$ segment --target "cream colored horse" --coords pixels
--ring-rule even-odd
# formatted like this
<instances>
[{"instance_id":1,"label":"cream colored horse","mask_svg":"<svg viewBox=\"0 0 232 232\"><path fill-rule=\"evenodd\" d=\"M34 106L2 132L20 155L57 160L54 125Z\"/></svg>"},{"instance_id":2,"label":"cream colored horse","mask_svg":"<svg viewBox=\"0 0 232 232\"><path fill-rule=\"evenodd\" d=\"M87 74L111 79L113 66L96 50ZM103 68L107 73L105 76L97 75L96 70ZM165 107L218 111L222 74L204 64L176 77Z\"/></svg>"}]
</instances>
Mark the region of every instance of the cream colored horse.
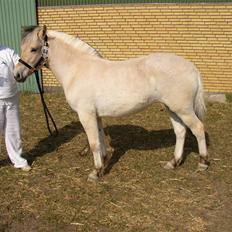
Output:
<instances>
[{"instance_id":1,"label":"cream colored horse","mask_svg":"<svg viewBox=\"0 0 232 232\"><path fill-rule=\"evenodd\" d=\"M174 158L165 165L165 169L172 169L180 164L183 159L183 149L187 125L190 129L197 139L200 156L199 169L206 169L208 165L207 151L203 124L201 120L205 110L202 82L200 74L196 67L190 62L181 57L167 53L157 53L142 57L123 61L112 61L102 58L97 51L78 38L59 32L47 30L46 26L31 28L26 31L21 46L22 53L21 58L33 67L44 56L43 63L46 63L57 79L63 88L67 101L74 111L76 111L87 135L90 147L93 154L95 167L94 171L90 173L89 179L95 180L103 173L106 150L104 139L104 135L101 118L106 116L115 117L127 115L143 109L153 103L158 101L162 103L167 107L176 136L176 144L174 154ZM31 73L34 69L30 70L24 65L19 62L14 71L16 81L24 81ZM48 54L41 53L41 49L48 48Z\"/></svg>"}]
</instances>

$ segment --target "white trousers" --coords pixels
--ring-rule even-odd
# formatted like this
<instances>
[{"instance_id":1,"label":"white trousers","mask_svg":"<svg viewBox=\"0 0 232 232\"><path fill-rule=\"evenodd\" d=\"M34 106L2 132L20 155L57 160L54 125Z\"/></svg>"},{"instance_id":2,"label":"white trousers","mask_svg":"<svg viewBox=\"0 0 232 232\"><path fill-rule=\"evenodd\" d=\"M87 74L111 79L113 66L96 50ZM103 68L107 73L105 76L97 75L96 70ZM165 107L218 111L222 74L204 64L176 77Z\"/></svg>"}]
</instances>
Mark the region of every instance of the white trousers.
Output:
<instances>
[{"instance_id":1,"label":"white trousers","mask_svg":"<svg viewBox=\"0 0 232 232\"><path fill-rule=\"evenodd\" d=\"M18 97L16 94L15 96L10 98L4 99L0 99L0 134L5 136L5 142L8 155L15 168L20 168L25 166L28 165L27 160L22 157L21 158L22 152L22 145L20 132L19 113L19 102Z\"/></svg>"}]
</instances>

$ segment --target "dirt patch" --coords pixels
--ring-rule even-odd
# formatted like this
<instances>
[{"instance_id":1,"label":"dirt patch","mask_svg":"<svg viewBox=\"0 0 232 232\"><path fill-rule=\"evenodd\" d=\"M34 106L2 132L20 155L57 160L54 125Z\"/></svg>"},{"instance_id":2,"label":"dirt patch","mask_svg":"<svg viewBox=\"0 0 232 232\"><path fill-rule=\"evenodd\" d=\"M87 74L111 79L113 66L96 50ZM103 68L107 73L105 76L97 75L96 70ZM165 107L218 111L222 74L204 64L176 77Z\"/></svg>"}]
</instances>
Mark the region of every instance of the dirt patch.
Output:
<instances>
[{"instance_id":1,"label":"dirt patch","mask_svg":"<svg viewBox=\"0 0 232 232\"><path fill-rule=\"evenodd\" d=\"M186 160L182 166L173 171L164 170L160 165L160 161L168 160L172 158L175 142L175 137L166 112L161 105L157 104L138 114L125 118L104 119L104 124L113 152L110 156L110 163L106 175L97 183L87 183L87 177L93 166L93 160L92 155L80 156L80 152L86 144L86 137L75 113L69 108L62 94L47 94L46 99L59 129L59 137L49 136L45 125L39 95L21 94L21 114L24 155L33 165L33 170L29 173L23 173L13 168L8 161L5 148L0 155L0 231L97 231L101 232L116 231L200 231L214 232L230 231L232 227L231 205L232 199L232 158L231 154L232 140L232 109L231 104L208 103L208 114L205 119L211 165L208 171L201 173L196 172L198 160L196 139L189 132L185 144Z\"/></svg>"}]
</instances>

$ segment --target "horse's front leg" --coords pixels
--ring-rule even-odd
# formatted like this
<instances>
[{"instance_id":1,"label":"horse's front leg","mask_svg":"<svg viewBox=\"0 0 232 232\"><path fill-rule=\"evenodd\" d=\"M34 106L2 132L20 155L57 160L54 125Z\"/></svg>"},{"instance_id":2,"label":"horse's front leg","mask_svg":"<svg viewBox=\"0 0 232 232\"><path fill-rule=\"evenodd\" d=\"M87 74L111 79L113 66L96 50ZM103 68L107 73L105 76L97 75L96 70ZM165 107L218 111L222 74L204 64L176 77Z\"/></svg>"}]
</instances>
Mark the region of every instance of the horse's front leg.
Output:
<instances>
[{"instance_id":1,"label":"horse's front leg","mask_svg":"<svg viewBox=\"0 0 232 232\"><path fill-rule=\"evenodd\" d=\"M103 160L105 162L107 158L107 151L106 146L105 137L102 121L102 119L98 117L97 122L98 122L99 136L100 141Z\"/></svg>"},{"instance_id":2,"label":"horse's front leg","mask_svg":"<svg viewBox=\"0 0 232 232\"><path fill-rule=\"evenodd\" d=\"M90 147L91 150L93 154L94 160L95 169L89 174L88 180L92 181L96 181L103 173L104 165L104 161L103 163L105 153L102 149L101 141L100 136L98 124L98 120L95 113L91 112L92 113L86 112L78 112L79 118L82 125L86 133Z\"/></svg>"}]
</instances>

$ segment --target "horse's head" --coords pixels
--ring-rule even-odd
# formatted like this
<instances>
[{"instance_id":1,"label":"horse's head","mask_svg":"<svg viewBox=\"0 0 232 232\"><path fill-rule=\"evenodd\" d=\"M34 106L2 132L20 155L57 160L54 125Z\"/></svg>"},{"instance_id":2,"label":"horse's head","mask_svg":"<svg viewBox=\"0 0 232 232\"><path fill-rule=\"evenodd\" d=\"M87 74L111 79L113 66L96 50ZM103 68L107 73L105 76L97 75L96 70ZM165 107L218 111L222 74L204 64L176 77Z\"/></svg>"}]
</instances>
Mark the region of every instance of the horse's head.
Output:
<instances>
[{"instance_id":1,"label":"horse's head","mask_svg":"<svg viewBox=\"0 0 232 232\"><path fill-rule=\"evenodd\" d=\"M37 27L33 26L35 27L28 27L24 29L22 37L21 48L21 57L18 64L15 67L14 72L14 76L17 82L24 82L29 75L30 75L36 70L40 69L44 64L46 61L46 50L44 54L44 48L48 46L47 43L47 34L46 36L47 31L46 26L41 27Z\"/></svg>"}]
</instances>

